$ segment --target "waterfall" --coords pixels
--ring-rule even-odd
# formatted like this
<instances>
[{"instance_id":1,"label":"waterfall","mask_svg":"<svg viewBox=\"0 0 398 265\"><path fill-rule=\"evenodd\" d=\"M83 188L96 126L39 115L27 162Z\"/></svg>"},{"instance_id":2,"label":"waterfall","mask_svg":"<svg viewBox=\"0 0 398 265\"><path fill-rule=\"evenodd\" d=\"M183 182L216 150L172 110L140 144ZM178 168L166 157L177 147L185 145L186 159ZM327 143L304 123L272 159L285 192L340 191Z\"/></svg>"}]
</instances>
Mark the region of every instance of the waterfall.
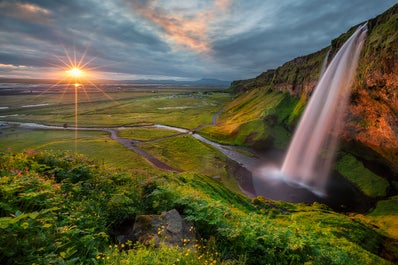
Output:
<instances>
[{"instance_id":1,"label":"waterfall","mask_svg":"<svg viewBox=\"0 0 398 265\"><path fill-rule=\"evenodd\" d=\"M353 35L348 39L340 49L322 75L310 99L297 127L280 170L283 177L287 182L295 183L308 188L312 191L323 194L335 156L338 142L338 136L341 132L343 128L344 113L346 112L348 106L351 88L358 62L361 49L363 45L367 30L366 24L357 28Z\"/></svg>"}]
</instances>

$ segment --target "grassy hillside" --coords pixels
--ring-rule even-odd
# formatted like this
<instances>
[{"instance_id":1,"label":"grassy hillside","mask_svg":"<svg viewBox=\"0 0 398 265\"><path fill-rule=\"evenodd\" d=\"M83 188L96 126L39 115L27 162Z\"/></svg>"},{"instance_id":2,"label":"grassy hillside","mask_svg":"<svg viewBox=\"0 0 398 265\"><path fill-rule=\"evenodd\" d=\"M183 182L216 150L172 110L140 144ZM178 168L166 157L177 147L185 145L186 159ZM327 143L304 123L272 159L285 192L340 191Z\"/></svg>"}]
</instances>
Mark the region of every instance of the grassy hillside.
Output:
<instances>
[{"instance_id":1,"label":"grassy hillside","mask_svg":"<svg viewBox=\"0 0 398 265\"><path fill-rule=\"evenodd\" d=\"M114 170L107 170L81 156L67 156L60 154L31 152L25 153L2 153L0 167L0 260L1 264L227 264L391 264L381 256L394 260L394 244L387 240L362 218L349 217L333 212L323 205L315 204L311 206L270 201L260 197L250 200L232 192L211 178L192 173L145 176ZM145 245L134 242L119 246L109 234L124 221L140 214L154 214L176 208L188 220L192 221L200 241L190 246ZM384 213L374 212L375 216Z\"/></svg>"},{"instance_id":2,"label":"grassy hillside","mask_svg":"<svg viewBox=\"0 0 398 265\"><path fill-rule=\"evenodd\" d=\"M253 89L242 94L224 108L218 118L215 126L204 127L200 133L213 140L227 144L238 145L247 145L255 147L266 147L274 146L282 148L286 146L290 137L290 133L288 129L288 125L296 122L302 110L302 101L292 97L288 93L284 92L274 91L266 87Z\"/></svg>"},{"instance_id":3,"label":"grassy hillside","mask_svg":"<svg viewBox=\"0 0 398 265\"><path fill-rule=\"evenodd\" d=\"M398 104L398 95L396 91L398 84L398 4L368 22L368 35L363 48L353 89L346 127L342 137L345 141L365 146L370 149L387 164L398 172L398 140L397 136L398 126ZM329 50L328 62L330 62L338 50L357 27L356 26L332 41L330 46L312 54L294 59L275 69L267 71L252 79L236 81L232 83L230 90L238 95L237 102L248 101L247 96L255 96L269 89L273 91L283 91L298 99L306 100L316 85L323 62ZM260 110L247 117L248 120L252 120L254 115L260 120ZM241 115L243 121L245 112L249 112L248 107L235 115ZM262 102L257 108L261 107L265 110L268 106L266 102ZM283 122L283 126L289 126L289 123ZM350 145L350 149L356 146Z\"/></svg>"},{"instance_id":4,"label":"grassy hillside","mask_svg":"<svg viewBox=\"0 0 398 265\"><path fill-rule=\"evenodd\" d=\"M358 161L356 165L358 170L354 172L349 166L352 161L346 156L339 156L339 161L336 169L366 194L374 197L390 194L397 194L398 190L392 184L398 180L398 94L396 93L398 85L398 3L384 13L368 21L368 34L361 54L342 138L341 149ZM213 139L231 144L246 145L263 148L286 148L298 119L308 99L316 85L324 60L330 61L347 39L356 30L356 25L348 31L332 41L330 46L312 54L300 57L286 63L276 69L269 70L252 79L235 81L231 85L230 91L235 94L236 99L226 107L219 117L217 126L204 128L202 133ZM370 179L383 178L383 184L374 186L368 184L370 175L378 176ZM362 175L358 172L368 172Z\"/></svg>"}]
</instances>

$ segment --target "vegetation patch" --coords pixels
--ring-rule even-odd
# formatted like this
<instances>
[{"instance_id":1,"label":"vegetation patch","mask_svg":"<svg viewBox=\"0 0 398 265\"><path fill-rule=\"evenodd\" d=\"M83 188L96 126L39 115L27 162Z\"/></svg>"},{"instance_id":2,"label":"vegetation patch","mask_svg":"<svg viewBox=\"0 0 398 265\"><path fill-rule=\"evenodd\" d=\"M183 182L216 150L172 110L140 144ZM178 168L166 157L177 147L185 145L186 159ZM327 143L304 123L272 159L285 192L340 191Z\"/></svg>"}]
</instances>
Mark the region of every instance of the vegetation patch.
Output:
<instances>
[{"instance_id":1,"label":"vegetation patch","mask_svg":"<svg viewBox=\"0 0 398 265\"><path fill-rule=\"evenodd\" d=\"M384 238L364 222L334 212L319 204L309 205L272 201L259 197L252 200L232 192L211 178L193 173L169 174L147 176L114 170L105 170L85 157L29 151L24 153L5 152L0 155L0 249L0 263L5 264L154 264L243 264L391 264L377 255ZM126 219L141 214L157 214L175 208L195 225L195 229L203 240L192 246L185 245L181 247L147 245L131 242L121 245L110 236L112 230Z\"/></svg>"},{"instance_id":2,"label":"vegetation patch","mask_svg":"<svg viewBox=\"0 0 398 265\"><path fill-rule=\"evenodd\" d=\"M118 133L119 137L123 138L127 138L135 140L144 141L152 140L177 134L178 132L173 131L171 130L155 128L125 128L127 129L122 129L118 130Z\"/></svg>"},{"instance_id":3,"label":"vegetation patch","mask_svg":"<svg viewBox=\"0 0 398 265\"><path fill-rule=\"evenodd\" d=\"M118 97L117 93L99 96L97 93L85 95L83 94L79 95L82 100L78 105L78 127L115 127L127 125L136 125L161 124L180 127L189 129L193 129L203 124L211 124L214 114L225 104L231 100L230 94L224 93L218 93L214 92L204 93L192 91L187 91L175 94L179 90L175 90L174 94L166 93L122 93ZM38 96L28 100L32 104L39 104L51 102L60 102L54 105L31 108L13 108L4 110L0 110L0 114L5 116L18 114L18 116L3 117L2 120L7 120L25 122L34 122L49 125L53 125L62 126L66 124L70 126L74 125L75 119L75 106L71 96L73 94L67 94L67 99L63 100L59 94L50 96L46 94L43 96ZM8 98L9 102L14 102L14 104L23 104L19 97L27 99L19 94ZM86 99L87 96L93 98ZM49 97L52 101L48 101Z\"/></svg>"},{"instance_id":4,"label":"vegetation patch","mask_svg":"<svg viewBox=\"0 0 398 265\"><path fill-rule=\"evenodd\" d=\"M242 145L253 146L257 144L266 145L266 147L272 147L282 148L286 147L290 139L290 133L287 128L289 124L294 124L302 113L304 99L300 101L286 93L278 92L263 88L257 88L242 94L225 108L219 117L217 126L208 126L201 129L200 132L211 140L226 144L235 145Z\"/></svg>"},{"instance_id":5,"label":"vegetation patch","mask_svg":"<svg viewBox=\"0 0 398 265\"><path fill-rule=\"evenodd\" d=\"M188 135L179 135L179 136L168 138L153 142L149 142L140 144L139 147L173 167L178 168L184 171L188 171L195 172L219 179L227 187L236 192L241 192L233 178L228 174L226 156L214 148Z\"/></svg>"},{"instance_id":6,"label":"vegetation patch","mask_svg":"<svg viewBox=\"0 0 398 265\"><path fill-rule=\"evenodd\" d=\"M364 167L364 165L353 156L349 154L345 154L339 158L335 166L337 171L362 191L366 195L370 197L382 197L387 195L389 184L387 180L377 175L371 171Z\"/></svg>"},{"instance_id":7,"label":"vegetation patch","mask_svg":"<svg viewBox=\"0 0 398 265\"><path fill-rule=\"evenodd\" d=\"M394 196L386 200L382 200L377 202L376 208L370 213L366 216L374 223L381 228L381 230L385 232L388 236L398 239L398 196Z\"/></svg>"},{"instance_id":8,"label":"vegetation patch","mask_svg":"<svg viewBox=\"0 0 398 265\"><path fill-rule=\"evenodd\" d=\"M109 166L123 168L132 168L153 171L159 171L139 155L125 147L116 141L110 139L108 133L100 131L78 131L78 138L76 142L75 137L75 132L72 130L31 130L16 127L1 130L0 139L1 152L9 149L18 152L29 149L40 150L47 150L66 151L72 153L76 152L87 156L96 161L104 166Z\"/></svg>"}]
</instances>

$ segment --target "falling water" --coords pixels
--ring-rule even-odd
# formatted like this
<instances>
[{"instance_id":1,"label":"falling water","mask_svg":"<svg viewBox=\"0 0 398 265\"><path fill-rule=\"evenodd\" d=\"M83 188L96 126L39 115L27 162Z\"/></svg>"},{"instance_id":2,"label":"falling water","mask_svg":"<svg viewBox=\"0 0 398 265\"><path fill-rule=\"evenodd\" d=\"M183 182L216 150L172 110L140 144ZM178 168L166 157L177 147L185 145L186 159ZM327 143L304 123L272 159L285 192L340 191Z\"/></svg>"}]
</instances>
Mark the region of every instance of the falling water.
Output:
<instances>
[{"instance_id":1,"label":"falling water","mask_svg":"<svg viewBox=\"0 0 398 265\"><path fill-rule=\"evenodd\" d=\"M341 132L343 123L343 117L348 105L351 87L360 54L366 34L367 28L366 24L359 27L355 32L344 44L335 56L321 77L306 108L297 128L281 168L281 174L286 181L295 183L310 188L313 192L323 193L325 188L336 151L337 145L337 136Z\"/></svg>"}]
</instances>

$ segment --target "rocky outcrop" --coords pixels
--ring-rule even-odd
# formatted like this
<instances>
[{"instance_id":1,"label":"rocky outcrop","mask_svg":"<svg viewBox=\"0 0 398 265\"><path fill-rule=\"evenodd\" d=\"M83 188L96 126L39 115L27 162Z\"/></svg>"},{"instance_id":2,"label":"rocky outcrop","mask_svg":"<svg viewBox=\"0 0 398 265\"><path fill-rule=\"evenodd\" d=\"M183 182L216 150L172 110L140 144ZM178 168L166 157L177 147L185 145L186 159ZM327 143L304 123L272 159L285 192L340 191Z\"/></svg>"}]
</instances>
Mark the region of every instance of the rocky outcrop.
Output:
<instances>
[{"instance_id":1,"label":"rocky outcrop","mask_svg":"<svg viewBox=\"0 0 398 265\"><path fill-rule=\"evenodd\" d=\"M115 231L115 235L116 239L119 244L124 244L129 241L133 243L139 242L145 245L155 244L156 247L162 244L177 246L182 246L194 244L196 237L195 230L193 224L187 221L180 215L176 209L172 209L159 215L140 215L136 216L133 223L129 222L119 227Z\"/></svg>"},{"instance_id":2,"label":"rocky outcrop","mask_svg":"<svg viewBox=\"0 0 398 265\"><path fill-rule=\"evenodd\" d=\"M343 141L361 145L371 150L398 173L398 3L384 13L368 21L368 35L363 48L357 72L347 118L347 124L343 136ZM274 70L267 71L252 79L246 80L234 81L231 86L231 91L238 94L247 90L267 88L273 90L289 92L294 97L305 99L309 97L316 85L324 59L329 52L328 61L330 61L347 38L353 33L357 25L331 42L330 46L310 55L300 57L288 62Z\"/></svg>"}]
</instances>

